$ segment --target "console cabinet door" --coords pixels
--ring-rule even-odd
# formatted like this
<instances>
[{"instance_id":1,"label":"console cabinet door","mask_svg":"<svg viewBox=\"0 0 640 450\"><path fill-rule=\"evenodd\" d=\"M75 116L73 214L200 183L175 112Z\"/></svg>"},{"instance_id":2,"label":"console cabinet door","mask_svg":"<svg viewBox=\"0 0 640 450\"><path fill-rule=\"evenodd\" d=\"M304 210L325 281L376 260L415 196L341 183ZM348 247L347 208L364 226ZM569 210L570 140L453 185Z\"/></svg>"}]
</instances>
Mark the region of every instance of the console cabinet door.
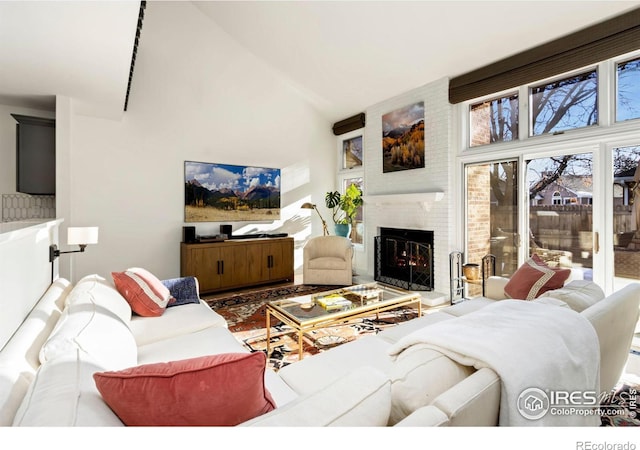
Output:
<instances>
[{"instance_id":1,"label":"console cabinet door","mask_svg":"<svg viewBox=\"0 0 640 450\"><path fill-rule=\"evenodd\" d=\"M293 276L293 241L288 239L277 242L269 243L265 245L266 261L269 276L269 280L274 280L290 278Z\"/></svg>"},{"instance_id":2,"label":"console cabinet door","mask_svg":"<svg viewBox=\"0 0 640 450\"><path fill-rule=\"evenodd\" d=\"M191 247L186 252L187 256L185 261L186 265L183 271L183 276L195 276L198 280L202 292L212 291L220 288L222 279L221 274L220 249L207 247L195 248Z\"/></svg>"},{"instance_id":3,"label":"console cabinet door","mask_svg":"<svg viewBox=\"0 0 640 450\"><path fill-rule=\"evenodd\" d=\"M269 280L269 272L266 263L264 247L265 247L265 243L258 243L260 244L250 245L246 247L246 255L247 267L246 280L247 284L257 284L265 282Z\"/></svg>"},{"instance_id":4,"label":"console cabinet door","mask_svg":"<svg viewBox=\"0 0 640 450\"><path fill-rule=\"evenodd\" d=\"M222 262L221 285L222 288L227 288L245 285L247 282L246 278L247 270L247 247L240 245L230 245L227 247L222 247L220 258Z\"/></svg>"}]
</instances>

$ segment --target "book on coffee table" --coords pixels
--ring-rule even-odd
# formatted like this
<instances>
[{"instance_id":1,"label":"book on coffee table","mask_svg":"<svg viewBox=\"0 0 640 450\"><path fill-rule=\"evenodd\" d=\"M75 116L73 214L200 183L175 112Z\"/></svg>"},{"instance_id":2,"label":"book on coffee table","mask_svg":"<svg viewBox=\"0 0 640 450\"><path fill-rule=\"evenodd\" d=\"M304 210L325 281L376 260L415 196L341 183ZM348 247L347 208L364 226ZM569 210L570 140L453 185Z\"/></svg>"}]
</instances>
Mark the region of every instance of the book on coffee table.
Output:
<instances>
[{"instance_id":1,"label":"book on coffee table","mask_svg":"<svg viewBox=\"0 0 640 450\"><path fill-rule=\"evenodd\" d=\"M345 288L345 296L353 301L359 302L362 306L363 305L382 300L382 290L378 288L365 285L357 285L351 287Z\"/></svg>"},{"instance_id":2,"label":"book on coffee table","mask_svg":"<svg viewBox=\"0 0 640 450\"><path fill-rule=\"evenodd\" d=\"M352 306L352 302L346 298L342 295L337 293L330 294L316 297L315 302L326 310L329 311L335 310L339 310L344 308L348 308Z\"/></svg>"}]
</instances>

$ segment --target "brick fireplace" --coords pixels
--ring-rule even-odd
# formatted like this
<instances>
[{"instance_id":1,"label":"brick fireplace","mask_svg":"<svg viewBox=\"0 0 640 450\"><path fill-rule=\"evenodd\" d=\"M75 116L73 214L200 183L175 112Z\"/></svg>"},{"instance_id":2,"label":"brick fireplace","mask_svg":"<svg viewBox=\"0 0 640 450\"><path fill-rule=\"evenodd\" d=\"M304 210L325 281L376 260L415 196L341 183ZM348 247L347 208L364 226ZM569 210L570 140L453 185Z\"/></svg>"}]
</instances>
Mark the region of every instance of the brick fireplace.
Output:
<instances>
[{"instance_id":1,"label":"brick fireplace","mask_svg":"<svg viewBox=\"0 0 640 450\"><path fill-rule=\"evenodd\" d=\"M375 239L383 228L432 231L434 244L432 248L432 291L421 291L425 304L436 304L442 298L448 299L450 287L449 264L449 253L459 248L457 229L460 229L462 206L455 201L455 194L461 184L453 175L461 172L456 157L457 142L452 138L455 134L451 127L452 106L448 100L448 79L443 78L367 108L366 113L367 120L363 152L364 166L364 201L363 216L365 245L356 250L355 263L360 273L369 278L375 278ZM382 134L382 116L399 108L423 100L425 104L425 168L387 173L383 173Z\"/></svg>"}]
</instances>

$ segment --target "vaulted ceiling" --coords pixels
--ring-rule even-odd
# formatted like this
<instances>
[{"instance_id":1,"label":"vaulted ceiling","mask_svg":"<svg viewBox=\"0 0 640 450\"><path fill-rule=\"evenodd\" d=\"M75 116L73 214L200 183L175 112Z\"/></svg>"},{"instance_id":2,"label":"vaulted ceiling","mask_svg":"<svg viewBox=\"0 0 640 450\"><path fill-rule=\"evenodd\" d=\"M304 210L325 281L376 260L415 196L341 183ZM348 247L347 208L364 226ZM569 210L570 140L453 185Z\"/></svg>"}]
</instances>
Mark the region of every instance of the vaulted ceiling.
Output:
<instances>
[{"instance_id":1,"label":"vaulted ceiling","mask_svg":"<svg viewBox=\"0 0 640 450\"><path fill-rule=\"evenodd\" d=\"M208 1L192 3L216 25L272 68L331 120L339 120L386 99L441 78L458 75L638 7L640 1L455 1ZM73 96L88 113L100 110L123 111L140 1L0 1L0 103L51 107L55 95ZM146 9L153 8L154 1L148 1Z\"/></svg>"}]
</instances>

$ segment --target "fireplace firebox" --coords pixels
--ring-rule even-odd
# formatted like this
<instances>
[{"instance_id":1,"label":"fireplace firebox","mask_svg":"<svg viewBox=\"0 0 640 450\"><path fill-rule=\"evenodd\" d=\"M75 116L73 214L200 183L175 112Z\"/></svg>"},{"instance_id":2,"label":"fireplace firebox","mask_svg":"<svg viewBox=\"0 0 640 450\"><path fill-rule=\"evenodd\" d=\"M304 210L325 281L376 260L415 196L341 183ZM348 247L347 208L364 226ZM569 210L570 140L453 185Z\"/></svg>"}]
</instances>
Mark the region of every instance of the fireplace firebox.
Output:
<instances>
[{"instance_id":1,"label":"fireplace firebox","mask_svg":"<svg viewBox=\"0 0 640 450\"><path fill-rule=\"evenodd\" d=\"M380 228L380 235L375 237L375 249L374 280L409 290L423 290L430 291L434 289L433 264L433 231L416 230L392 228Z\"/></svg>"}]
</instances>

